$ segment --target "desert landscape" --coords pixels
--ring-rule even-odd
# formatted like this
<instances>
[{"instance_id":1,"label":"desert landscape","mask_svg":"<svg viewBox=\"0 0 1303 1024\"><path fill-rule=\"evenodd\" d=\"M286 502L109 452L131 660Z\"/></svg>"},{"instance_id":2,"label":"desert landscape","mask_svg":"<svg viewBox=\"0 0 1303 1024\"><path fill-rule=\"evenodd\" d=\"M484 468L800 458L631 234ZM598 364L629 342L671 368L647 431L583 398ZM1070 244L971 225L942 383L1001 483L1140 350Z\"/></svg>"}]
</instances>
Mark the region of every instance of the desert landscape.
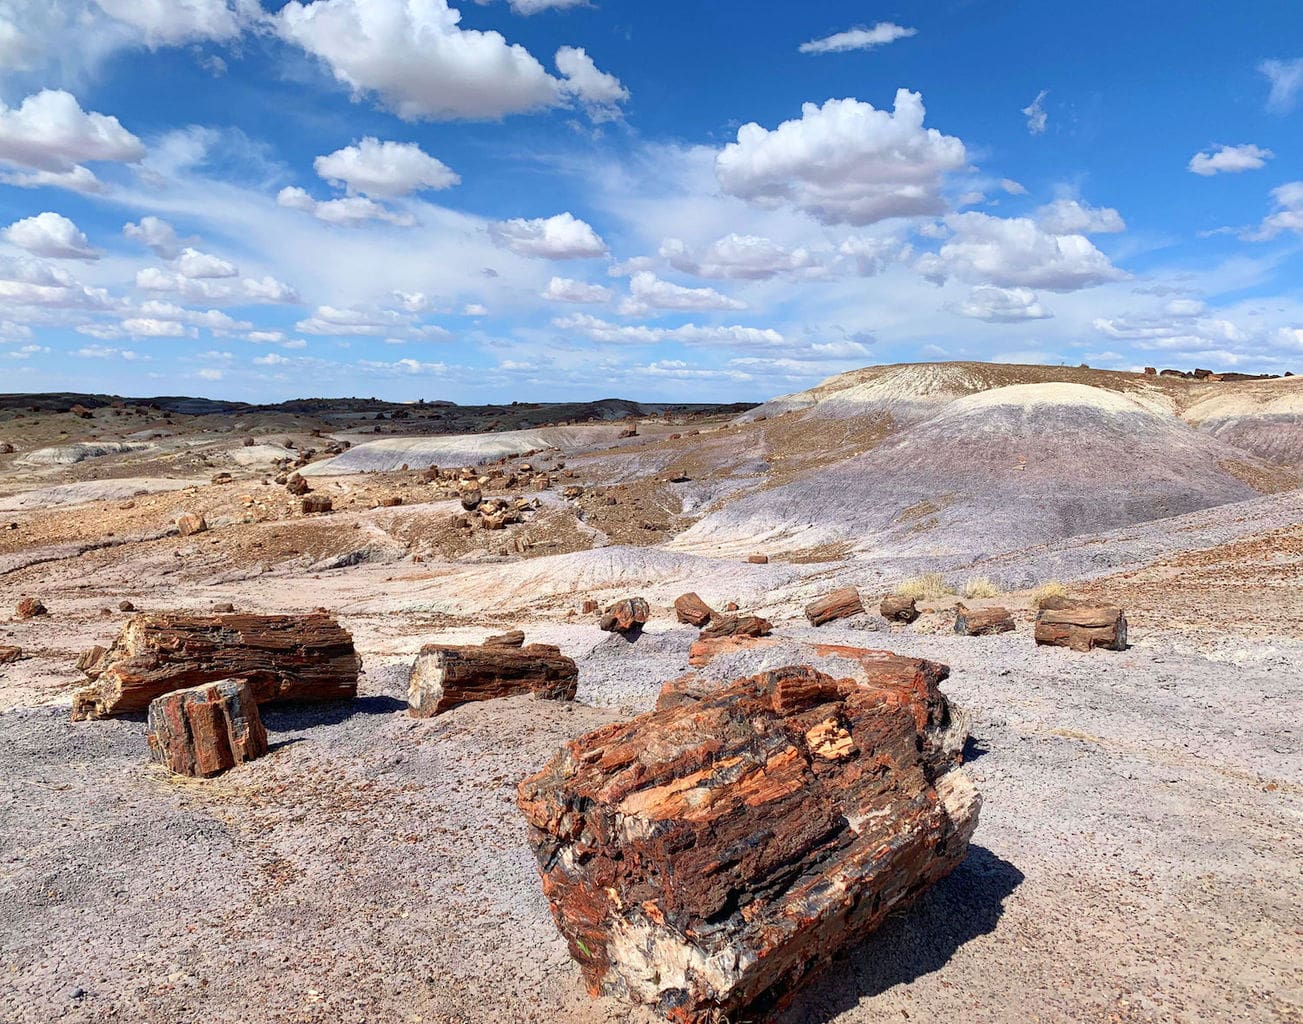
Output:
<instances>
[{"instance_id":1,"label":"desert landscape","mask_svg":"<svg viewBox=\"0 0 1303 1024\"><path fill-rule=\"evenodd\" d=\"M5 1021L746 1021L1303 1021L1303 489L1303 379L937 361L865 367L758 405L595 403L490 406L321 400L265 405L65 393L0 396L0 1003ZM166 725L178 687L197 684L229 737ZM791 781L766 743L796 727L805 767Z\"/></svg>"}]
</instances>

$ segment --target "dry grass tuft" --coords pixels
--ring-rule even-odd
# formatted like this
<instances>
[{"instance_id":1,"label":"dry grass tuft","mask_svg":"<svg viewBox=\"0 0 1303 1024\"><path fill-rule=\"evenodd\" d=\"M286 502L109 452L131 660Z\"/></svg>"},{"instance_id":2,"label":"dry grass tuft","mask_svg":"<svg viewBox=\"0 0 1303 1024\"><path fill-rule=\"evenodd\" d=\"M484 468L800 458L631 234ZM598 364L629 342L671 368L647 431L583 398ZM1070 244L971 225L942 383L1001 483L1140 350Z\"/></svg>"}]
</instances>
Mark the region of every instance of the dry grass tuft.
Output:
<instances>
[{"instance_id":1,"label":"dry grass tuft","mask_svg":"<svg viewBox=\"0 0 1303 1024\"><path fill-rule=\"evenodd\" d=\"M1067 587L1061 582L1057 580L1051 580L1031 590L1031 602L1034 607L1040 608L1043 602L1052 597L1068 597Z\"/></svg>"},{"instance_id":2,"label":"dry grass tuft","mask_svg":"<svg viewBox=\"0 0 1303 1024\"><path fill-rule=\"evenodd\" d=\"M963 596L968 599L992 598L999 595L1003 591L987 577L973 577L966 582L963 589Z\"/></svg>"},{"instance_id":3,"label":"dry grass tuft","mask_svg":"<svg viewBox=\"0 0 1303 1024\"><path fill-rule=\"evenodd\" d=\"M933 572L902 580L895 588L895 593L901 596L917 599L934 599L953 594L954 590L949 586L941 573Z\"/></svg>"}]
</instances>

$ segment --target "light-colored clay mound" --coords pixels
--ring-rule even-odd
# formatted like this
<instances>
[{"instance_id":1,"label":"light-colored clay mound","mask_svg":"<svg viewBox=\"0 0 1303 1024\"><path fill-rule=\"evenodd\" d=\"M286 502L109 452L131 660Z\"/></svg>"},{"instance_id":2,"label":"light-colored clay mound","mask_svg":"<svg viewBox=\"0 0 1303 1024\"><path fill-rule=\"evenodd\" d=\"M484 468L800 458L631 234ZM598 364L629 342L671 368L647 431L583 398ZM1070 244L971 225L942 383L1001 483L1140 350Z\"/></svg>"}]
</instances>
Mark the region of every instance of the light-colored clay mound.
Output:
<instances>
[{"instance_id":1,"label":"light-colored clay mound","mask_svg":"<svg viewBox=\"0 0 1303 1024\"><path fill-rule=\"evenodd\" d=\"M16 461L18 465L29 466L49 466L72 465L91 459L143 451L147 450L154 446L141 443L97 442L88 442L42 448L29 452Z\"/></svg>"},{"instance_id":2,"label":"light-colored clay mound","mask_svg":"<svg viewBox=\"0 0 1303 1024\"><path fill-rule=\"evenodd\" d=\"M673 542L672 547L704 553L735 552L757 547L791 550L847 542L861 552L889 558L905 554L987 554L1166 517L1253 497L1258 493L1239 477L1272 473L1268 466L1165 413L1118 392L1072 383L1015 384L950 401L931 418L898 431L871 452L801 476L791 483L742 498L710 514Z\"/></svg>"},{"instance_id":3,"label":"light-colored clay mound","mask_svg":"<svg viewBox=\"0 0 1303 1024\"><path fill-rule=\"evenodd\" d=\"M118 501L132 497L144 492L152 493L179 490L204 481L151 478L120 478L118 479L76 482L26 491L0 498L0 511L19 511L80 504L98 501Z\"/></svg>"},{"instance_id":4,"label":"light-colored clay mound","mask_svg":"<svg viewBox=\"0 0 1303 1024\"><path fill-rule=\"evenodd\" d=\"M1303 466L1303 378L1293 377L1274 380L1239 384L1233 391L1212 394L1188 407L1183 414L1183 418L1221 440L1267 460L1289 466Z\"/></svg>"},{"instance_id":5,"label":"light-colored clay mound","mask_svg":"<svg viewBox=\"0 0 1303 1024\"><path fill-rule=\"evenodd\" d=\"M385 438L356 445L335 458L312 464L301 470L303 475L341 475L371 471L392 471L406 465L413 470L433 466L455 467L474 465L527 452L554 448L567 452L615 443L622 427L617 424L600 424L436 437L403 437Z\"/></svg>"}]
</instances>

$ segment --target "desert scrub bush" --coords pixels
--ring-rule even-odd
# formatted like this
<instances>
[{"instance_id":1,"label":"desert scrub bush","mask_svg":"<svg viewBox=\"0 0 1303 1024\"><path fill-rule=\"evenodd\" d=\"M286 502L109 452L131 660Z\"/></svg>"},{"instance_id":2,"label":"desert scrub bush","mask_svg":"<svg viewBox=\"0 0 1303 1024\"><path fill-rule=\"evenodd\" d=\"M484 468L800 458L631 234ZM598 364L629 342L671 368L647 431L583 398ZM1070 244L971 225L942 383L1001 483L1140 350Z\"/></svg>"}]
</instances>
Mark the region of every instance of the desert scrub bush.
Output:
<instances>
[{"instance_id":1,"label":"desert scrub bush","mask_svg":"<svg viewBox=\"0 0 1303 1024\"><path fill-rule=\"evenodd\" d=\"M987 577L974 577L965 582L963 589L963 597L969 599L992 598L1002 593L1001 589Z\"/></svg>"},{"instance_id":2,"label":"desert scrub bush","mask_svg":"<svg viewBox=\"0 0 1303 1024\"><path fill-rule=\"evenodd\" d=\"M953 589L949 586L941 573L933 572L903 580L896 586L895 593L900 596L918 599L934 599L954 593Z\"/></svg>"},{"instance_id":3,"label":"desert scrub bush","mask_svg":"<svg viewBox=\"0 0 1303 1024\"><path fill-rule=\"evenodd\" d=\"M1039 608L1044 601L1052 597L1067 597L1068 593L1066 586L1058 580L1050 580L1033 589L1031 593L1031 600L1033 607Z\"/></svg>"}]
</instances>

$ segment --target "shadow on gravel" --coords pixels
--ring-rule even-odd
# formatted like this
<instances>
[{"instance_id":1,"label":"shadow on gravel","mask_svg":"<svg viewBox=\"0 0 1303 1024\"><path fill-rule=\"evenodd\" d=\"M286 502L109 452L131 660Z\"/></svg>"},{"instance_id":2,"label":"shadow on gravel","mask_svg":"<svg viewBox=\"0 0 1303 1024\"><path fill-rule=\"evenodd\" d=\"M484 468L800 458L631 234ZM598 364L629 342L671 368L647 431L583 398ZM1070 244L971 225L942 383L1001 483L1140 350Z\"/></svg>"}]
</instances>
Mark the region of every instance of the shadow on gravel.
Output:
<instances>
[{"instance_id":1,"label":"shadow on gravel","mask_svg":"<svg viewBox=\"0 0 1303 1024\"><path fill-rule=\"evenodd\" d=\"M339 724L357 715L385 715L392 714L407 709L407 703L390 696L376 695L329 703L264 705L259 708L261 718L268 729L276 732L306 729L314 727Z\"/></svg>"},{"instance_id":2,"label":"shadow on gravel","mask_svg":"<svg viewBox=\"0 0 1303 1024\"><path fill-rule=\"evenodd\" d=\"M906 910L891 917L863 943L836 957L777 1019L783 1024L825 1024L868 998L941 969L965 943L993 931L1002 914L1005 899L1025 880L1022 871L983 847L972 844L965 862Z\"/></svg>"},{"instance_id":3,"label":"shadow on gravel","mask_svg":"<svg viewBox=\"0 0 1303 1024\"><path fill-rule=\"evenodd\" d=\"M962 753L962 759L961 763L965 765L989 753L989 748L985 746L983 741L970 735L966 740Z\"/></svg>"}]
</instances>

